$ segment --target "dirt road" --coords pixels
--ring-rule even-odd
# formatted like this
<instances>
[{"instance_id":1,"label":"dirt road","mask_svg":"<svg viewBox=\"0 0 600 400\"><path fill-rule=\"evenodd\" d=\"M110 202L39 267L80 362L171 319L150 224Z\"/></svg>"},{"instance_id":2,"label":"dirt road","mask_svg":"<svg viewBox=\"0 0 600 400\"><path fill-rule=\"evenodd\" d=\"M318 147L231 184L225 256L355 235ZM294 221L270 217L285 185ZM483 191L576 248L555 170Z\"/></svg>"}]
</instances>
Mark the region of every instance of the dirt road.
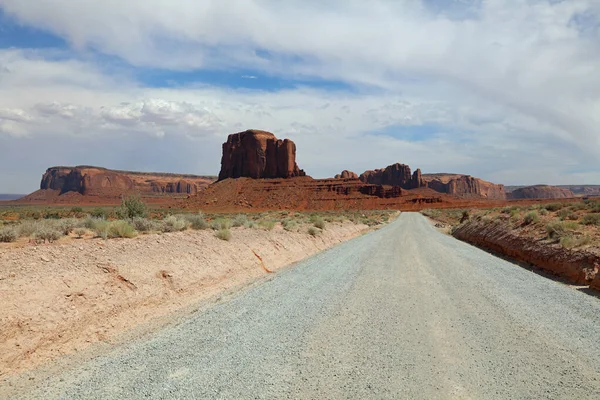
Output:
<instances>
[{"instance_id":1,"label":"dirt road","mask_svg":"<svg viewBox=\"0 0 600 400\"><path fill-rule=\"evenodd\" d=\"M178 325L162 330L151 337L123 346L63 374L37 384L39 389L23 394L23 398L102 399L174 398L181 399L213 398L236 399L246 398L479 399L600 399L600 300L521 268L440 233L419 214L405 213L396 221L382 229L340 245L284 271L266 283L251 288L198 313Z\"/></svg>"}]
</instances>

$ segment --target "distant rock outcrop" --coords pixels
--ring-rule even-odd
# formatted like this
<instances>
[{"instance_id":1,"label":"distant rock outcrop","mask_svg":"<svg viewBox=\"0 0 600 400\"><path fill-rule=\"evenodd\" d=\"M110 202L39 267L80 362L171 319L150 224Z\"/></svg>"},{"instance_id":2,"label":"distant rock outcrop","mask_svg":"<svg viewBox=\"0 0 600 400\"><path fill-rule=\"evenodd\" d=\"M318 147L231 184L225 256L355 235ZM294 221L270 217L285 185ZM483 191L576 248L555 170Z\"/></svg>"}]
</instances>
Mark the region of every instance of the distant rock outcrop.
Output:
<instances>
[{"instance_id":1,"label":"distant rock outcrop","mask_svg":"<svg viewBox=\"0 0 600 400\"><path fill-rule=\"evenodd\" d=\"M483 198L493 200L504 200L507 198L504 186L499 184L495 184L484 180L467 175L449 174L429 174L422 177L428 187L438 192L465 198Z\"/></svg>"},{"instance_id":2,"label":"distant rock outcrop","mask_svg":"<svg viewBox=\"0 0 600 400\"><path fill-rule=\"evenodd\" d=\"M68 202L85 204L87 202L95 203L104 202L108 204L119 201L121 195L131 193L138 193L143 197L162 198L156 194L175 195L191 195L195 194L216 180L216 177L191 175L185 174L153 173L113 170L99 167L87 166L81 166L69 167L59 166L48 168L42 177L39 190L18 200L19 202L36 203L53 203Z\"/></svg>"},{"instance_id":3,"label":"distant rock outcrop","mask_svg":"<svg viewBox=\"0 0 600 400\"><path fill-rule=\"evenodd\" d=\"M351 171L345 170L339 174L335 175L335 179L357 179L359 178L357 174Z\"/></svg>"},{"instance_id":4,"label":"distant rock outcrop","mask_svg":"<svg viewBox=\"0 0 600 400\"><path fill-rule=\"evenodd\" d=\"M258 130L249 130L229 135L222 147L222 152L221 168L218 179L247 177L256 179L263 178L287 178L305 176L304 171L299 169L296 163L296 146L290 139L278 140L272 133Z\"/></svg>"},{"instance_id":5,"label":"distant rock outcrop","mask_svg":"<svg viewBox=\"0 0 600 400\"><path fill-rule=\"evenodd\" d=\"M366 171L358 177L362 182L371 184L380 185L398 186L404 189L413 189L423 187L425 186L421 176L421 172L419 168L412 174L409 166L404 164L397 163L389 166L383 169L371 170Z\"/></svg>"},{"instance_id":6,"label":"distant rock outcrop","mask_svg":"<svg viewBox=\"0 0 600 400\"><path fill-rule=\"evenodd\" d=\"M519 188L509 193L509 198L514 199L538 199L561 198L570 198L575 197L574 193L571 190L554 186L546 185L534 185L536 186L531 186Z\"/></svg>"}]
</instances>

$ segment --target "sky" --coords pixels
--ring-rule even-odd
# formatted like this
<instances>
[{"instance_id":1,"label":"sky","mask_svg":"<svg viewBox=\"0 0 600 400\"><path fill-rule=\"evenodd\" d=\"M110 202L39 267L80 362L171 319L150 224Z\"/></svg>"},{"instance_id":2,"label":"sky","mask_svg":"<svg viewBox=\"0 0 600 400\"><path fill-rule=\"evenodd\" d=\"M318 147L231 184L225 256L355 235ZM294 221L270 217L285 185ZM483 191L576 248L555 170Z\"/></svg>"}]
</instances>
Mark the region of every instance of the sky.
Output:
<instances>
[{"instance_id":1,"label":"sky","mask_svg":"<svg viewBox=\"0 0 600 400\"><path fill-rule=\"evenodd\" d=\"M332 177L346 168L359 173L401 161L426 173L446 172L464 173L502 184L600 184L600 1L592 0L81 0L0 0L0 193L27 193L37 189L44 169L56 165L95 165L116 169L218 175L222 145L228 134L248 129L262 129L296 142L298 165L315 178Z\"/></svg>"}]
</instances>

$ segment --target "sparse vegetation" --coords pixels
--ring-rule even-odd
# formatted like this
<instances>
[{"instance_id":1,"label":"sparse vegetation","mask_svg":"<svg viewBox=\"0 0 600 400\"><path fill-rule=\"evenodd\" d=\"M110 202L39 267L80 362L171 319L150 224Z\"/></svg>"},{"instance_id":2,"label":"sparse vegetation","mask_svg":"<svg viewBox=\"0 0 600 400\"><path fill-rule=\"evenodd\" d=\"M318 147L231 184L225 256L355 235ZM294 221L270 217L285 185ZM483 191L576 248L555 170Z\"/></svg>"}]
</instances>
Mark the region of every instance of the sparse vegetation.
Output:
<instances>
[{"instance_id":1,"label":"sparse vegetation","mask_svg":"<svg viewBox=\"0 0 600 400\"><path fill-rule=\"evenodd\" d=\"M212 220L211 227L212 229L217 231L220 230L228 230L231 226L231 221L227 219L220 218L213 221Z\"/></svg>"},{"instance_id":2,"label":"sparse vegetation","mask_svg":"<svg viewBox=\"0 0 600 400\"><path fill-rule=\"evenodd\" d=\"M216 237L222 240L229 241L231 240L232 236L232 235L229 229L219 229L215 234Z\"/></svg>"},{"instance_id":3,"label":"sparse vegetation","mask_svg":"<svg viewBox=\"0 0 600 400\"><path fill-rule=\"evenodd\" d=\"M536 211L531 211L525 215L524 219L524 223L527 224L536 223L540 220Z\"/></svg>"},{"instance_id":4,"label":"sparse vegetation","mask_svg":"<svg viewBox=\"0 0 600 400\"><path fill-rule=\"evenodd\" d=\"M137 232L133 226L129 222L122 220L116 220L118 221L113 221L108 224L107 234L109 238L132 238L137 236Z\"/></svg>"},{"instance_id":5,"label":"sparse vegetation","mask_svg":"<svg viewBox=\"0 0 600 400\"><path fill-rule=\"evenodd\" d=\"M88 230L85 228L76 228L73 232L77 237L78 238L80 239L87 234Z\"/></svg>"},{"instance_id":6,"label":"sparse vegetation","mask_svg":"<svg viewBox=\"0 0 600 400\"><path fill-rule=\"evenodd\" d=\"M263 229L269 231L273 230L276 224L276 222L272 220L262 220L259 222L259 226Z\"/></svg>"},{"instance_id":7,"label":"sparse vegetation","mask_svg":"<svg viewBox=\"0 0 600 400\"><path fill-rule=\"evenodd\" d=\"M5 227L0 230L0 242L8 243L17 241L19 235L18 234L17 230L11 227Z\"/></svg>"},{"instance_id":8,"label":"sparse vegetation","mask_svg":"<svg viewBox=\"0 0 600 400\"><path fill-rule=\"evenodd\" d=\"M317 228L313 226L312 226L308 228L308 234L314 237L316 237L321 231Z\"/></svg>"},{"instance_id":9,"label":"sparse vegetation","mask_svg":"<svg viewBox=\"0 0 600 400\"><path fill-rule=\"evenodd\" d=\"M188 226L188 222L184 219L178 216L169 216L162 221L162 232L177 232L185 230Z\"/></svg>"},{"instance_id":10,"label":"sparse vegetation","mask_svg":"<svg viewBox=\"0 0 600 400\"><path fill-rule=\"evenodd\" d=\"M35 234L35 239L43 242L47 242L51 243L61 238L64 235L60 231L52 228L48 226L44 226L37 230Z\"/></svg>"},{"instance_id":11,"label":"sparse vegetation","mask_svg":"<svg viewBox=\"0 0 600 400\"><path fill-rule=\"evenodd\" d=\"M572 234L568 234L560 238L560 244L564 247L568 249L578 248L579 247L584 246L591 243L591 237L588 235L584 235L576 236Z\"/></svg>"},{"instance_id":12,"label":"sparse vegetation","mask_svg":"<svg viewBox=\"0 0 600 400\"><path fill-rule=\"evenodd\" d=\"M314 219L313 226L320 229L324 229L325 227L325 222L322 218L318 217Z\"/></svg>"},{"instance_id":13,"label":"sparse vegetation","mask_svg":"<svg viewBox=\"0 0 600 400\"><path fill-rule=\"evenodd\" d=\"M209 228L210 227L208 223L204 218L204 216L201 212L197 214L189 214L185 216L185 218L189 224L191 229L198 230L204 230Z\"/></svg>"},{"instance_id":14,"label":"sparse vegetation","mask_svg":"<svg viewBox=\"0 0 600 400\"><path fill-rule=\"evenodd\" d=\"M232 226L234 227L238 227L243 226L248 222L248 219L246 215L242 214L239 214L235 216L232 222Z\"/></svg>"},{"instance_id":15,"label":"sparse vegetation","mask_svg":"<svg viewBox=\"0 0 600 400\"><path fill-rule=\"evenodd\" d=\"M146 217L147 213L147 208L146 204L142 201L139 195L131 195L122 199L121 206L115 210L116 216L121 219L132 219L136 217Z\"/></svg>"},{"instance_id":16,"label":"sparse vegetation","mask_svg":"<svg viewBox=\"0 0 600 400\"><path fill-rule=\"evenodd\" d=\"M135 230L139 232L145 232L156 231L160 230L161 226L154 221L146 218L138 217L136 217L132 219L132 224Z\"/></svg>"},{"instance_id":17,"label":"sparse vegetation","mask_svg":"<svg viewBox=\"0 0 600 400\"><path fill-rule=\"evenodd\" d=\"M586 214L583 219L582 222L584 225L600 225L600 214L596 214L595 213L591 214Z\"/></svg>"}]
</instances>

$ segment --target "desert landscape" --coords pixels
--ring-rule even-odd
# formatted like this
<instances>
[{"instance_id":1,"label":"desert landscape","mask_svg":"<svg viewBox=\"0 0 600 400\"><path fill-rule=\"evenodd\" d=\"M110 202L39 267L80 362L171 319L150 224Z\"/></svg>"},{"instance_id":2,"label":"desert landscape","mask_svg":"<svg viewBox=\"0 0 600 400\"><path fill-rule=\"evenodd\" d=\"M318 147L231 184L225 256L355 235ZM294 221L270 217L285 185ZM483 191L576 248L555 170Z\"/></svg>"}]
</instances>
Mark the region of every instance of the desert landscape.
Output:
<instances>
[{"instance_id":1,"label":"desert landscape","mask_svg":"<svg viewBox=\"0 0 600 400\"><path fill-rule=\"evenodd\" d=\"M367 2L122 0L118 2L1 0L0 9L0 273L0 399L23 400L158 399L600 399L600 171L598 167L600 90L600 8L594 0L475 1L375 0Z\"/></svg>"}]
</instances>

